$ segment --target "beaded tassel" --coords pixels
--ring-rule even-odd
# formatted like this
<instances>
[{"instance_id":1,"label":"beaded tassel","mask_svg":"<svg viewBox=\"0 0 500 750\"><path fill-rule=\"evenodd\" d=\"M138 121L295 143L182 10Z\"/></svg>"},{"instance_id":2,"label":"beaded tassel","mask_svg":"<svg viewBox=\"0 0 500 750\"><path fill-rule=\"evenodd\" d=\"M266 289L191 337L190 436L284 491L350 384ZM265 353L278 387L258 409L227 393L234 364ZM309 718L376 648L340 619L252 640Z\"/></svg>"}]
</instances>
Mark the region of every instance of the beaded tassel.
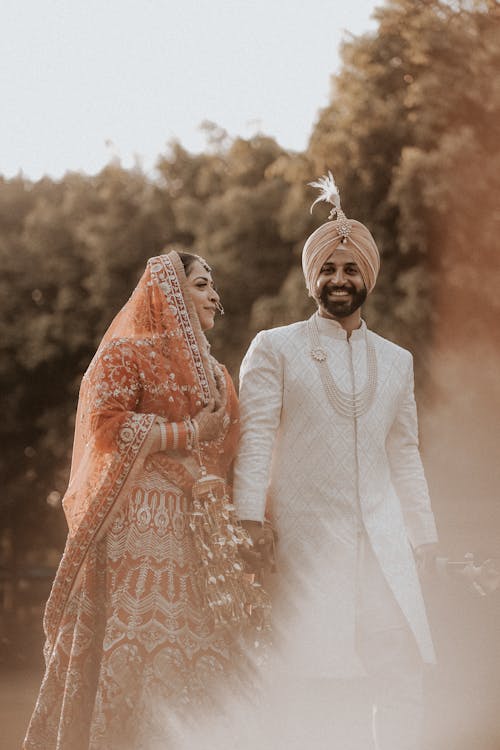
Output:
<instances>
[{"instance_id":1,"label":"beaded tassel","mask_svg":"<svg viewBox=\"0 0 500 750\"><path fill-rule=\"evenodd\" d=\"M250 548L252 543L250 538L234 516L234 507L230 501L224 480L219 477L204 473L193 487L193 510L190 517L190 527L193 532L196 546L201 559L204 571L206 601L212 612L216 623L222 625L242 623L249 620L259 630L268 629L270 605L268 596L253 574L245 572L243 563L239 555L239 547Z\"/></svg>"}]
</instances>

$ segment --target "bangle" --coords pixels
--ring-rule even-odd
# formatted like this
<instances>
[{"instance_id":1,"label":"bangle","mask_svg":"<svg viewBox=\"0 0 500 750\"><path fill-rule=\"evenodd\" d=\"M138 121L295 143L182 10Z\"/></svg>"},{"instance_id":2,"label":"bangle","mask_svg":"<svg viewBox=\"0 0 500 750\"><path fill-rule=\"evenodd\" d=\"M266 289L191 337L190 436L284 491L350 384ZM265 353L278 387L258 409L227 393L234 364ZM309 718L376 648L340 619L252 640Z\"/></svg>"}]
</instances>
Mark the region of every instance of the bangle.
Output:
<instances>
[{"instance_id":1,"label":"bangle","mask_svg":"<svg viewBox=\"0 0 500 750\"><path fill-rule=\"evenodd\" d=\"M167 446L167 432L165 422L161 421L159 422L160 434L160 451L165 451Z\"/></svg>"},{"instance_id":2,"label":"bangle","mask_svg":"<svg viewBox=\"0 0 500 750\"><path fill-rule=\"evenodd\" d=\"M172 432L172 450L175 451L177 450L178 446L179 439L179 435L178 426L176 422L172 422L171 424Z\"/></svg>"},{"instance_id":3,"label":"bangle","mask_svg":"<svg viewBox=\"0 0 500 750\"><path fill-rule=\"evenodd\" d=\"M190 420L190 421L192 428L193 434L192 439L192 443L193 449L199 450L199 433L198 424L196 420Z\"/></svg>"},{"instance_id":4,"label":"bangle","mask_svg":"<svg viewBox=\"0 0 500 750\"><path fill-rule=\"evenodd\" d=\"M188 452L192 451L194 444L194 426L192 420L186 417L184 420L186 435L186 449Z\"/></svg>"}]
</instances>

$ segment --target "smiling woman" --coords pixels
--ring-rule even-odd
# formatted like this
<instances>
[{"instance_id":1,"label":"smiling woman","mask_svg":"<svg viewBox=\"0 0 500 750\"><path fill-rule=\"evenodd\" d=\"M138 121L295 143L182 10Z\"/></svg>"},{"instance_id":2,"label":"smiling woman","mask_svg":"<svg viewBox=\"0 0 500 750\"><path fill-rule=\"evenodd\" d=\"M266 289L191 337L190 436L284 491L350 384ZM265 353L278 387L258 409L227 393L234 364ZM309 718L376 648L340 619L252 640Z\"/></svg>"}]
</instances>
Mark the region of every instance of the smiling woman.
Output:
<instances>
[{"instance_id":1,"label":"smiling woman","mask_svg":"<svg viewBox=\"0 0 500 750\"><path fill-rule=\"evenodd\" d=\"M70 534L44 615L46 672L24 745L25 750L130 750L147 745L153 736L167 743L177 712L191 701L210 706L221 677L230 678L241 663L236 635L265 597L244 572L238 549L249 540L232 515L226 479L238 441L238 407L234 388L226 369L211 356L203 331L212 327L219 300L209 267L201 257L172 252L149 259L145 272L128 302L114 319L81 383L70 483L63 502ZM215 590L208 585L217 561L227 567L217 569ZM210 493L210 519L206 518L205 494ZM204 534L209 519L214 537Z\"/></svg>"},{"instance_id":2,"label":"smiling woman","mask_svg":"<svg viewBox=\"0 0 500 750\"><path fill-rule=\"evenodd\" d=\"M215 315L217 311L222 312L223 309L220 303L220 298L215 288L210 268L203 259L198 256L180 252L179 257L183 263L187 279L187 286L191 296L203 331L209 330L213 328Z\"/></svg>"}]
</instances>

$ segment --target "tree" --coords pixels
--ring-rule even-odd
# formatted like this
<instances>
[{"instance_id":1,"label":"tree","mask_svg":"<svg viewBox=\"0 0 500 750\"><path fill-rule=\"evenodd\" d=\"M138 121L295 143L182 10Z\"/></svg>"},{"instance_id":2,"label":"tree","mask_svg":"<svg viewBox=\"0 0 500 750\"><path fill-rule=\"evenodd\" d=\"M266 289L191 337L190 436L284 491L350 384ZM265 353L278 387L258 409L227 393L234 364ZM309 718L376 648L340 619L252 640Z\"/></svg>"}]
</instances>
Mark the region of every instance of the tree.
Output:
<instances>
[{"instance_id":1,"label":"tree","mask_svg":"<svg viewBox=\"0 0 500 750\"><path fill-rule=\"evenodd\" d=\"M332 169L340 187L346 215L360 219L371 229L382 252L382 268L378 283L366 306L369 323L381 333L418 353L419 381L423 381L432 332L440 324L435 272L446 253L442 251L444 241L456 247L456 240L442 216L467 216L466 205L484 206L480 257L489 257L496 212L493 203L498 190L499 117L498 106L498 4L493 2L455 2L392 0L375 11L379 26L375 32L347 39L342 48L342 69L332 80L331 103L320 113L305 154L284 156L272 167L289 184L284 194L280 216L286 217L280 228L294 244L297 259L306 235L327 215L318 207L314 222L305 217L314 192L303 187L311 178ZM299 290L298 271L292 269L279 298L269 302L269 316L264 315L268 303L262 299L257 306L259 322L294 319L294 310L305 310L290 290Z\"/></svg>"},{"instance_id":2,"label":"tree","mask_svg":"<svg viewBox=\"0 0 500 750\"><path fill-rule=\"evenodd\" d=\"M225 138L212 144L211 153L191 155L178 144L165 156L160 159L158 167L162 178L161 187L170 197L175 222L179 230L178 241L202 255L213 265L215 279L219 287L227 315L216 328L212 337L215 352L235 372L243 351L250 338L249 323L251 306L260 295L275 293L282 282L291 252L291 243L280 236L277 218L286 188L281 178L270 171L274 163L285 154L273 139L257 135L249 140L238 138L231 142Z\"/></svg>"}]
</instances>

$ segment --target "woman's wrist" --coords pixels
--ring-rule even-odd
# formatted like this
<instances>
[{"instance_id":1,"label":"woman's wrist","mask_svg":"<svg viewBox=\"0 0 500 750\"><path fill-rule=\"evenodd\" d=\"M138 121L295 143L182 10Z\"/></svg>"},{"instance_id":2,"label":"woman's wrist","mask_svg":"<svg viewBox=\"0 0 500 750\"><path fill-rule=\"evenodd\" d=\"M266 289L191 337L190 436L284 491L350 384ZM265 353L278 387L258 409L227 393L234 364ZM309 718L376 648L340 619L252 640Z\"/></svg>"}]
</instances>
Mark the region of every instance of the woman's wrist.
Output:
<instances>
[{"instance_id":1,"label":"woman's wrist","mask_svg":"<svg viewBox=\"0 0 500 750\"><path fill-rule=\"evenodd\" d=\"M160 441L160 445L159 450L161 451L165 451L167 447L167 431L165 422L161 421L159 423Z\"/></svg>"},{"instance_id":2,"label":"woman's wrist","mask_svg":"<svg viewBox=\"0 0 500 750\"><path fill-rule=\"evenodd\" d=\"M168 451L173 453L184 452L190 452L195 448L196 442L196 427L189 418L179 422L168 422L162 418L158 418L155 424L156 435L155 436L153 452L163 452Z\"/></svg>"}]
</instances>

